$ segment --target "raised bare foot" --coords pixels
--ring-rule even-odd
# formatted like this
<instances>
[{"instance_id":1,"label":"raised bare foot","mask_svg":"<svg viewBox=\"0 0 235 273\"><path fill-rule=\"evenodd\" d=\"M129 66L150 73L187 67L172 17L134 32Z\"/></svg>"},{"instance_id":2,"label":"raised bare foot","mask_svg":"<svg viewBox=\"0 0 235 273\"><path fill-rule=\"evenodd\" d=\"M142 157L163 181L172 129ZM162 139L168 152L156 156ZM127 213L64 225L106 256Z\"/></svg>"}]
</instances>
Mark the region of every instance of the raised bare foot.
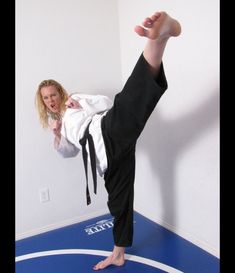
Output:
<instances>
[{"instance_id":1,"label":"raised bare foot","mask_svg":"<svg viewBox=\"0 0 235 273\"><path fill-rule=\"evenodd\" d=\"M143 23L143 26L139 26L139 25L135 27L135 31L138 35L143 36L144 36L150 39L155 40L159 38L168 38L172 36L176 36L180 35L181 31L181 27L178 21L169 16L166 12L156 12L155 14L150 17L146 18Z\"/></svg>"},{"instance_id":2,"label":"raised bare foot","mask_svg":"<svg viewBox=\"0 0 235 273\"><path fill-rule=\"evenodd\" d=\"M120 266L124 265L125 261L124 256L124 248L122 247L117 247L115 246L113 251L112 255L111 255L105 259L106 260L101 261L93 267L93 270L101 270L111 265Z\"/></svg>"}]
</instances>

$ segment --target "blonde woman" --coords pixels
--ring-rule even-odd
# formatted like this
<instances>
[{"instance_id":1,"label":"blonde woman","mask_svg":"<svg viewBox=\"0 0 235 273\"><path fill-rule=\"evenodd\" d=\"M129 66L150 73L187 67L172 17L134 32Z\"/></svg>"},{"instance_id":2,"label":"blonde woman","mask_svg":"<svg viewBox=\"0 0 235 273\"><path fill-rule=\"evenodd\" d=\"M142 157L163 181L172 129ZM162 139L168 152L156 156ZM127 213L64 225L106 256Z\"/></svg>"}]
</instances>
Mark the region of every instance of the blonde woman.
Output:
<instances>
[{"instance_id":1,"label":"blonde woman","mask_svg":"<svg viewBox=\"0 0 235 273\"><path fill-rule=\"evenodd\" d=\"M104 179L106 189L108 193L108 207L114 219L113 235L114 241L114 247L111 255L94 266L93 270L101 270L111 265L122 266L125 262L124 256L125 248L132 245L133 237L133 210L135 167L135 152L136 142L157 103L168 87L162 61L164 51L169 38L178 36L181 32L181 27L178 21L169 16L166 12L156 12L150 17L146 18L142 25L135 26L135 32L140 36L147 38L146 45L122 91L116 95L113 103L106 97L101 95L95 96L83 94L74 94L70 97L61 85L52 80L42 82L39 86L36 96L40 119L44 128L50 124L55 136L55 149L64 157L76 156L81 149L87 174L87 157L90 158L94 184L94 191L96 194L96 172ZM87 204L91 203L87 180Z\"/></svg>"}]
</instances>

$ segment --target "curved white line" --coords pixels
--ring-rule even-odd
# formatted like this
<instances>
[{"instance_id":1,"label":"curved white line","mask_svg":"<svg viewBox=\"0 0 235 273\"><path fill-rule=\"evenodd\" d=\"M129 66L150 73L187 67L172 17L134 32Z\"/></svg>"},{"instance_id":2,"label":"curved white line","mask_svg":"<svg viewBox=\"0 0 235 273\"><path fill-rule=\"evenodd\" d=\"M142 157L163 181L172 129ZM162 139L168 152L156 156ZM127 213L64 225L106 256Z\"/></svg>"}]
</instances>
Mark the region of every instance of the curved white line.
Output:
<instances>
[{"instance_id":1,"label":"curved white line","mask_svg":"<svg viewBox=\"0 0 235 273\"><path fill-rule=\"evenodd\" d=\"M104 256L108 256L112 254L112 252L99 250L89 249L61 249L57 250L54 250L38 252L23 255L15 257L15 261L17 262L29 259L40 257L53 255L72 254L84 254L93 255ZM133 261L144 264L163 270L168 273L183 273L183 271L181 271L172 267L156 261L138 256L133 255L129 254L125 254L125 259L128 260Z\"/></svg>"}]
</instances>

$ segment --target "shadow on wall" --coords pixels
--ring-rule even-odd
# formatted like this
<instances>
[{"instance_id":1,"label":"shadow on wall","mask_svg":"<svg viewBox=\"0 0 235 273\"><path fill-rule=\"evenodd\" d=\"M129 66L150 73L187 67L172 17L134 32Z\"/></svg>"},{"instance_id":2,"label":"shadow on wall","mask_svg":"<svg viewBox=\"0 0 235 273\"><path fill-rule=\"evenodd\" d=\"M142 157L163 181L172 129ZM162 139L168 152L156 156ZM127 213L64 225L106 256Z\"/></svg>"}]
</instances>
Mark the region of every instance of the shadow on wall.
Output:
<instances>
[{"instance_id":1,"label":"shadow on wall","mask_svg":"<svg viewBox=\"0 0 235 273\"><path fill-rule=\"evenodd\" d=\"M210 130L212 126L218 122L219 110L219 105L218 90L213 90L212 95L200 105L191 112L180 118L172 121L164 120L157 108L157 106L151 117L144 128L144 133L140 139L138 145L139 150L144 150L149 159L153 173L158 177L160 185L160 194L162 202L163 212L163 218L165 222L175 224L176 207L175 186L175 171L177 160L185 150L194 142Z\"/></svg>"}]
</instances>

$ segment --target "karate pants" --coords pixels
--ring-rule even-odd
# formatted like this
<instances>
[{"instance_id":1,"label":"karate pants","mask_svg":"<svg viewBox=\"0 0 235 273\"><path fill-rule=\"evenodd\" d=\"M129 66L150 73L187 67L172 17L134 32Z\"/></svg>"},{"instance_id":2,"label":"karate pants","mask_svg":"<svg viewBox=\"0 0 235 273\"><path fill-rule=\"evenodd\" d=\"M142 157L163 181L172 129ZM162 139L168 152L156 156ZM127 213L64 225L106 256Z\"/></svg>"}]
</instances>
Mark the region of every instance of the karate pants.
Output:
<instances>
[{"instance_id":1,"label":"karate pants","mask_svg":"<svg viewBox=\"0 0 235 273\"><path fill-rule=\"evenodd\" d=\"M115 246L126 247L131 246L133 241L133 213L134 191L135 167L135 154L136 142L156 104L167 88L167 83L163 68L163 64L161 64L160 72L155 79L151 73L149 66L142 53L121 92L115 96L113 107L107 113L102 120L101 126L107 155L108 167L104 175L105 185L108 195L108 207L111 214L114 218L113 235Z\"/></svg>"}]
</instances>

